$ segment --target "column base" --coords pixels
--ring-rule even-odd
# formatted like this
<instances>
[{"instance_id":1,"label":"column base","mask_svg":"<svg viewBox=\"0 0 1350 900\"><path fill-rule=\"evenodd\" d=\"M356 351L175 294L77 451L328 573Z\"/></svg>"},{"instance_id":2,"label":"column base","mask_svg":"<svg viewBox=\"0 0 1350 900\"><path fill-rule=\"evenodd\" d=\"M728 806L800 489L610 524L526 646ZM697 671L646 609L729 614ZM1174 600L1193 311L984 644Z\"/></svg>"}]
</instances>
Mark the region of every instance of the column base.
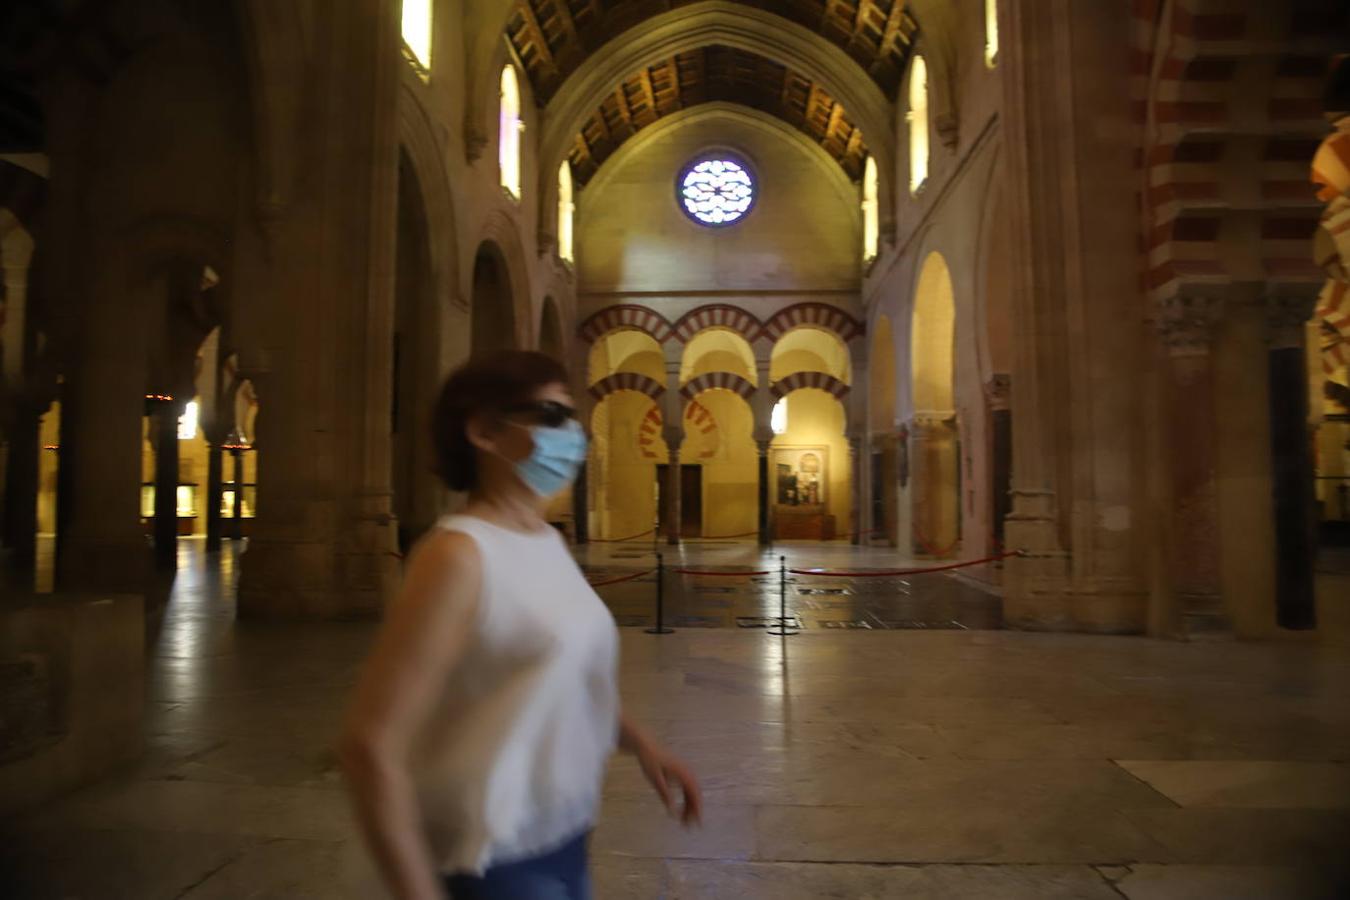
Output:
<instances>
[{"instance_id":1,"label":"column base","mask_svg":"<svg viewBox=\"0 0 1350 900\"><path fill-rule=\"evenodd\" d=\"M57 585L61 592L142 594L151 586L153 551L143 537L115 539L82 538L72 535L65 539L58 562Z\"/></svg>"},{"instance_id":2,"label":"column base","mask_svg":"<svg viewBox=\"0 0 1350 900\"><path fill-rule=\"evenodd\" d=\"M241 558L237 610L239 619L268 620L333 620L378 618L397 588L401 563L392 551L345 552L329 543L287 541L253 537Z\"/></svg>"}]
</instances>

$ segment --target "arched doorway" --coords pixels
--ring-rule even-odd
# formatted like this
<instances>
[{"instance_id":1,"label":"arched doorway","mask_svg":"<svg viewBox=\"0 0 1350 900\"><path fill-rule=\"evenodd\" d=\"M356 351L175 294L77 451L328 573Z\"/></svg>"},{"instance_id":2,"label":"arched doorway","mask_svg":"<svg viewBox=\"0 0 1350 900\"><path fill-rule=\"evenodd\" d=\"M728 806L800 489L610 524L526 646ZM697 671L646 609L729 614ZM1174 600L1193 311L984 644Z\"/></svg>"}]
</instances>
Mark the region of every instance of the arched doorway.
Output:
<instances>
[{"instance_id":1,"label":"arched doorway","mask_svg":"<svg viewBox=\"0 0 1350 900\"><path fill-rule=\"evenodd\" d=\"M915 554L944 557L954 551L960 539L960 498L959 435L955 415L954 337L955 309L953 288L946 261L935 251L926 258L916 286L911 327L911 365L912 415L909 425L909 461L912 472L911 503L911 534Z\"/></svg>"},{"instance_id":2,"label":"arched doorway","mask_svg":"<svg viewBox=\"0 0 1350 900\"><path fill-rule=\"evenodd\" d=\"M682 420L678 478L678 502L674 509L665 509L667 525L678 517L680 536L687 538L752 538L758 534L759 506L759 455L754 436L754 415L749 400L758 379L754 351L743 335L729 328L715 327L699 331L686 343L681 360ZM658 467L658 480L664 495L675 491L675 475L667 465Z\"/></svg>"},{"instance_id":3,"label":"arched doorway","mask_svg":"<svg viewBox=\"0 0 1350 900\"><path fill-rule=\"evenodd\" d=\"M561 322L556 303L552 297L546 297L543 304L538 335L538 346L540 351L556 359L565 361L565 347L562 334Z\"/></svg>"},{"instance_id":4,"label":"arched doorway","mask_svg":"<svg viewBox=\"0 0 1350 900\"><path fill-rule=\"evenodd\" d=\"M892 546L897 545L897 493L900 482L907 479L908 473L899 469L898 444L896 433L896 370L894 337L890 318L879 313L872 326L868 407L870 436L871 494L869 501L869 525L874 537L883 539Z\"/></svg>"},{"instance_id":5,"label":"arched doorway","mask_svg":"<svg viewBox=\"0 0 1350 900\"><path fill-rule=\"evenodd\" d=\"M614 330L595 339L589 350L587 384L598 399L591 416L592 447L588 467L590 532L607 541L652 533L657 521L657 495L653 488L657 465L668 460L660 401L665 389L665 365L661 345L649 335L633 329Z\"/></svg>"},{"instance_id":6,"label":"arched doorway","mask_svg":"<svg viewBox=\"0 0 1350 900\"><path fill-rule=\"evenodd\" d=\"M505 258L499 246L491 241L485 241L480 247L475 257L472 288L471 315L471 355L476 356L497 350L514 349L518 346L513 286Z\"/></svg>"},{"instance_id":7,"label":"arched doorway","mask_svg":"<svg viewBox=\"0 0 1350 900\"><path fill-rule=\"evenodd\" d=\"M806 326L791 330L777 340L771 354L770 373L775 401L770 422L774 435L770 448L770 489L775 537L828 540L852 536L855 466L847 434L847 411L841 399L847 394L852 365L847 346L837 334L820 327Z\"/></svg>"},{"instance_id":8,"label":"arched doorway","mask_svg":"<svg viewBox=\"0 0 1350 900\"><path fill-rule=\"evenodd\" d=\"M428 417L439 383L439 312L431 256L430 235L423 192L416 170L406 149L401 149L398 174L397 233L393 343L393 390L390 424L391 441L390 468L393 511L398 520L400 546L405 550L417 536L430 527L439 513L441 491L433 474L427 430Z\"/></svg>"}]
</instances>

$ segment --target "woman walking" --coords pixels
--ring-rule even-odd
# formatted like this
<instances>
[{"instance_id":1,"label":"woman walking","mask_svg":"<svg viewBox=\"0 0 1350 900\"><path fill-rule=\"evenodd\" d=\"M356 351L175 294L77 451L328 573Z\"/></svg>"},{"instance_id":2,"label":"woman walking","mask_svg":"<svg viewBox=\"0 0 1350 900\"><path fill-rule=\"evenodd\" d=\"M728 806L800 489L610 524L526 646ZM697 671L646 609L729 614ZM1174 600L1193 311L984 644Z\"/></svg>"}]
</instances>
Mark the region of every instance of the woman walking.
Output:
<instances>
[{"instance_id":1,"label":"woman walking","mask_svg":"<svg viewBox=\"0 0 1350 900\"><path fill-rule=\"evenodd\" d=\"M611 615L584 578L559 534L544 519L545 504L573 481L586 456L586 435L576 419L563 366L543 354L512 351L471 362L448 378L434 411L433 434L439 473L449 488L471 494L464 514L447 517L415 546L408 560L403 591L392 607L358 684L340 753L368 843L392 893L404 900L531 900L590 900L586 842L596 818L606 763L616 746L634 754L665 806L688 826L700 820L700 795L693 776L620 712L616 682L617 630Z\"/></svg>"}]
</instances>

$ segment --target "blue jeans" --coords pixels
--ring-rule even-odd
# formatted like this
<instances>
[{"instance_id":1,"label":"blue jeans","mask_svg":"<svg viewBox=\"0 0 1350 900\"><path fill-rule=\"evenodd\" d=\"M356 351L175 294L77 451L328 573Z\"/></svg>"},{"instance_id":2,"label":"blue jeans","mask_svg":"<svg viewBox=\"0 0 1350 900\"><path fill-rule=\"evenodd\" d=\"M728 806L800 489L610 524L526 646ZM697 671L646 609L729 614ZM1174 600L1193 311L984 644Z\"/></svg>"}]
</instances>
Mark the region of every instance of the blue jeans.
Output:
<instances>
[{"instance_id":1,"label":"blue jeans","mask_svg":"<svg viewBox=\"0 0 1350 900\"><path fill-rule=\"evenodd\" d=\"M463 875L446 876L445 883L451 900L591 900L587 847L589 834L583 833L558 849L543 855L488 869L482 877Z\"/></svg>"}]
</instances>

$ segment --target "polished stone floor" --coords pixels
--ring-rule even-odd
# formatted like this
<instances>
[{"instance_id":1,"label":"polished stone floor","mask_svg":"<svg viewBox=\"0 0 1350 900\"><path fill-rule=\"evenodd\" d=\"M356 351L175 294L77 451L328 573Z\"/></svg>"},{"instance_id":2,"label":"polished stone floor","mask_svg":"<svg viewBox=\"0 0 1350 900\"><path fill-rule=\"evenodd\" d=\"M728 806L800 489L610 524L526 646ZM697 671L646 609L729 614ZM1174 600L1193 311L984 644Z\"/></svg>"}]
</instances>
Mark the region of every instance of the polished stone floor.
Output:
<instances>
[{"instance_id":1,"label":"polished stone floor","mask_svg":"<svg viewBox=\"0 0 1350 900\"><path fill-rule=\"evenodd\" d=\"M1345 898L1350 879L1350 646L1335 637L1262 644L1196 643L957 629L856 630L809 627L785 639L747 628L684 628L666 637L623 628L623 687L626 706L683 754L702 777L708 795L705 827L687 833L666 819L629 761L615 762L595 843L599 900L783 900L925 898ZM374 630L370 624L260 625L232 621L233 555L208 564L197 546L185 541L182 566L152 648L147 757L138 768L11 823L0 837L0 896L7 898L335 898L375 896L329 747L343 703ZM1350 575L1331 569L1318 575L1323 611L1342 624L1350 601ZM743 550L706 553L687 562L751 566ZM826 565L878 563L838 547ZM929 581L916 578L912 589L921 600Z\"/></svg>"},{"instance_id":2,"label":"polished stone floor","mask_svg":"<svg viewBox=\"0 0 1350 900\"><path fill-rule=\"evenodd\" d=\"M747 542L689 542L677 548L649 544L592 544L578 555L621 626L652 627L656 616L658 576L663 579L663 624L677 629L721 627L754 628L775 627L786 617L790 628L844 630L949 630L994 629L1002 626L1001 602L994 588L999 568L991 563L962 569L962 577L946 571L889 576L883 573L948 566L951 562L904 559L891 548L851 546L845 543L787 543L764 549ZM821 570L821 574L802 574L808 570ZM849 573L843 578L826 572Z\"/></svg>"}]
</instances>

